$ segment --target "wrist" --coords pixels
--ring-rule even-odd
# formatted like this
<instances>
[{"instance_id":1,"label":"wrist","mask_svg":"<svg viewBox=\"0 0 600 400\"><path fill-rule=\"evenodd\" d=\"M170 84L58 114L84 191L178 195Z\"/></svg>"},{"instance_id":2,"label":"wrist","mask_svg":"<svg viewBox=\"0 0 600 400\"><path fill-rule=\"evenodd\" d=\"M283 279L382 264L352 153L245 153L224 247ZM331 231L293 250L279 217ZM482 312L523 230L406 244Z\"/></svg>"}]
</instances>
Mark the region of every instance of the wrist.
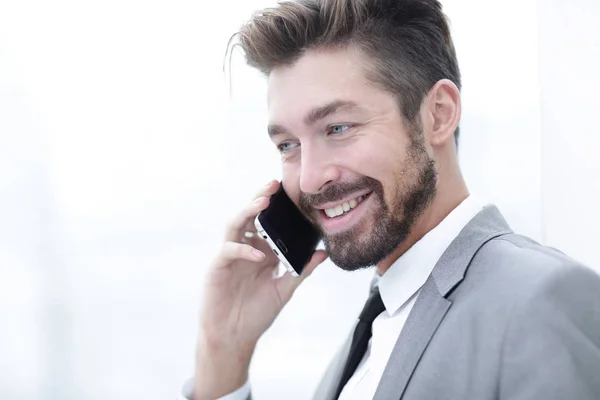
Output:
<instances>
[{"instance_id":1,"label":"wrist","mask_svg":"<svg viewBox=\"0 0 600 400\"><path fill-rule=\"evenodd\" d=\"M206 335L200 335L198 339L196 359L196 370L194 382L194 400L212 400L216 398L222 397L242 387L248 380L248 372L250 363L254 350L254 345L241 345L238 343L233 343L220 339L211 339Z\"/></svg>"}]
</instances>

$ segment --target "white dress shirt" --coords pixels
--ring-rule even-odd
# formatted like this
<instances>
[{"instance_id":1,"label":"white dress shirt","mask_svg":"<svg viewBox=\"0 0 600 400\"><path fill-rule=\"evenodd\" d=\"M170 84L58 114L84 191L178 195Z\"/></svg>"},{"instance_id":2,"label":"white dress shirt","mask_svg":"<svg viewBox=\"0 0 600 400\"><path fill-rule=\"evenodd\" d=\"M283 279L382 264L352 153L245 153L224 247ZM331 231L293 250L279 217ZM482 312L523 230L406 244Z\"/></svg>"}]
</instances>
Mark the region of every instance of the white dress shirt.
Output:
<instances>
[{"instance_id":1,"label":"white dress shirt","mask_svg":"<svg viewBox=\"0 0 600 400\"><path fill-rule=\"evenodd\" d=\"M372 327L372 336L362 360L340 394L339 400L364 400L373 398L391 353L420 291L442 254L465 226L484 206L470 195L443 220L397 260L392 265L377 281L385 309L374 321ZM245 400L251 391L247 382L243 387L218 400ZM181 400L191 399L191 385L185 386Z\"/></svg>"}]
</instances>

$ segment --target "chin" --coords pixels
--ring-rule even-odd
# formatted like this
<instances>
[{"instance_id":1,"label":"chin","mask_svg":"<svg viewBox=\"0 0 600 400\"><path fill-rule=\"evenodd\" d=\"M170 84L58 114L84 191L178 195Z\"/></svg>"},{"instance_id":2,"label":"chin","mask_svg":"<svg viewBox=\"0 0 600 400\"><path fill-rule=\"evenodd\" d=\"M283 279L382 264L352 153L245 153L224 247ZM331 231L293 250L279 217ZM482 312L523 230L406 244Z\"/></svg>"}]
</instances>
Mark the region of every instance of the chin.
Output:
<instances>
[{"instance_id":1,"label":"chin","mask_svg":"<svg viewBox=\"0 0 600 400\"><path fill-rule=\"evenodd\" d=\"M385 218L382 214L382 218L376 218L377 222L368 223L368 227L362 226L332 235L325 235L323 240L331 261L340 268L347 271L354 271L375 266L395 252L407 239L414 221L405 218L398 220L391 218Z\"/></svg>"},{"instance_id":2,"label":"chin","mask_svg":"<svg viewBox=\"0 0 600 400\"><path fill-rule=\"evenodd\" d=\"M372 238L371 233L355 236L350 239L345 240L341 238L342 234L336 234L334 238L324 237L324 241L325 247L331 261L340 268L346 271L353 271L372 267L389 255L390 251L386 248L382 248L378 246L373 247L373 240L364 240L363 238Z\"/></svg>"}]
</instances>

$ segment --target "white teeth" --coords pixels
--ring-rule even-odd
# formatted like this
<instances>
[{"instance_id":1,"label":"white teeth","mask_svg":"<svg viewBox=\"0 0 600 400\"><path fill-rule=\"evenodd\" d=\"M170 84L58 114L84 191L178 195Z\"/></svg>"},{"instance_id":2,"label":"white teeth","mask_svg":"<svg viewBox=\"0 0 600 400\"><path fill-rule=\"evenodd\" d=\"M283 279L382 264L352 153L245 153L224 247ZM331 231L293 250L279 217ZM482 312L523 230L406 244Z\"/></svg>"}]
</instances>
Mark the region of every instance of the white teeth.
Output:
<instances>
[{"instance_id":1,"label":"white teeth","mask_svg":"<svg viewBox=\"0 0 600 400\"><path fill-rule=\"evenodd\" d=\"M364 200L365 196L360 196L357 198L341 204L335 207L324 210L325 214L330 218L334 218L335 217L343 214L349 211L354 208Z\"/></svg>"}]
</instances>

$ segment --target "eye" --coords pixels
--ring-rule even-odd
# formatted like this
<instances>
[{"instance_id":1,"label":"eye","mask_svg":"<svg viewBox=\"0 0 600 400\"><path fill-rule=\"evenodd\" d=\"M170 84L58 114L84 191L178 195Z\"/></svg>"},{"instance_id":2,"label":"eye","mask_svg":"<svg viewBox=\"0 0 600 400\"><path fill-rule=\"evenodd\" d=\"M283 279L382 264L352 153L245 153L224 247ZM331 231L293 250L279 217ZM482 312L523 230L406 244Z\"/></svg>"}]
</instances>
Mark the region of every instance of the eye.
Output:
<instances>
[{"instance_id":1,"label":"eye","mask_svg":"<svg viewBox=\"0 0 600 400\"><path fill-rule=\"evenodd\" d=\"M284 153L292 149L298 145L299 144L292 142L286 141L277 145L277 149L278 149L280 153Z\"/></svg>"},{"instance_id":2,"label":"eye","mask_svg":"<svg viewBox=\"0 0 600 400\"><path fill-rule=\"evenodd\" d=\"M351 128L351 125L347 124L341 124L339 125L334 125L330 126L328 130L328 134L337 135L341 134L345 132Z\"/></svg>"}]
</instances>

